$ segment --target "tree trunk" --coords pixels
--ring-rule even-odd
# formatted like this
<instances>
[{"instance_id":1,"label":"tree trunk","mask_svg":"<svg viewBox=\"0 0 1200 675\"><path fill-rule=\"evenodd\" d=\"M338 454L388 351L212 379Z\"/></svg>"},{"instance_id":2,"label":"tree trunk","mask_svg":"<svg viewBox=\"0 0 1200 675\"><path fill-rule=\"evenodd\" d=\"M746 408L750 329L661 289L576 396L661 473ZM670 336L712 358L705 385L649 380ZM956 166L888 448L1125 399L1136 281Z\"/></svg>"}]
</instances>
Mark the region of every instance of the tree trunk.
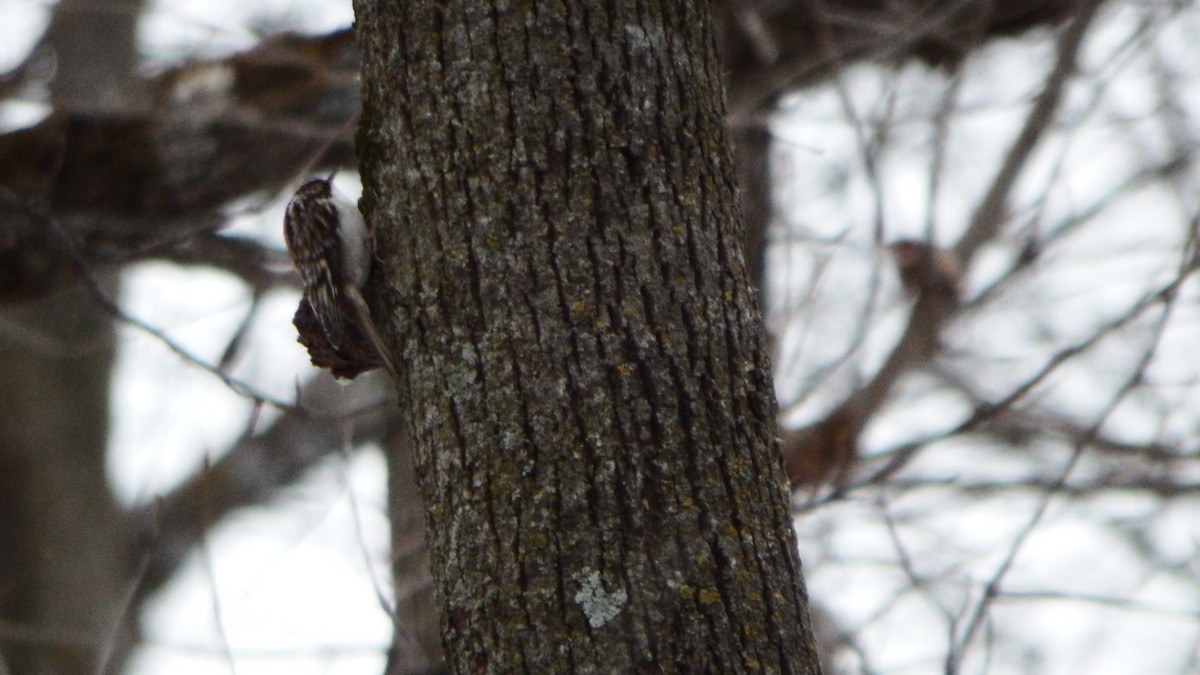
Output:
<instances>
[{"instance_id":1,"label":"tree trunk","mask_svg":"<svg viewBox=\"0 0 1200 675\"><path fill-rule=\"evenodd\" d=\"M81 283L35 301L0 307L0 415L0 628L0 672L52 675L119 672L128 657L133 637L132 620L121 612L123 597L133 582L122 512L109 491L105 461L108 434L110 379L115 350L112 320ZM136 29L142 3L125 0L66 0L57 6L42 45L54 55L55 75L49 86L55 109L92 111L135 105ZM110 294L116 290L114 275L98 273L95 280ZM0 220L21 218L6 202Z\"/></svg>"},{"instance_id":2,"label":"tree trunk","mask_svg":"<svg viewBox=\"0 0 1200 675\"><path fill-rule=\"evenodd\" d=\"M775 407L754 293L746 274L715 48L707 5L680 0L540 3L433 2L377 3L355 2L364 66L364 113L358 141L365 187L364 210L379 232L375 309L402 362L400 402L411 424L449 663L455 671L610 672L818 672L776 440Z\"/></svg>"},{"instance_id":3,"label":"tree trunk","mask_svg":"<svg viewBox=\"0 0 1200 675\"><path fill-rule=\"evenodd\" d=\"M5 412L0 427L0 543L0 623L13 638L4 640L0 664L13 673L46 674L95 673L102 651L111 648L114 665L125 658L130 634L115 627L126 619L119 615L120 597L130 583L119 511L107 486L104 455L108 424L108 385L113 356L112 325L80 287L34 303L3 309L0 320L25 334L0 338L0 371L8 384L0 387L0 405Z\"/></svg>"}]
</instances>

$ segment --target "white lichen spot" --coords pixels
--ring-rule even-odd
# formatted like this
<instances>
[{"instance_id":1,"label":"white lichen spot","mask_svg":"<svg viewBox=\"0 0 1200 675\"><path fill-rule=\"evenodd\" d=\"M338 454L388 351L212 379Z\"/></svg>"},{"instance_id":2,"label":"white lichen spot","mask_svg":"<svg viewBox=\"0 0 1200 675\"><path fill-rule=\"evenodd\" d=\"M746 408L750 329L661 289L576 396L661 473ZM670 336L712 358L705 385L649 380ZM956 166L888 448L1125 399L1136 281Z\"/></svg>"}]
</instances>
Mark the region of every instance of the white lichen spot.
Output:
<instances>
[{"instance_id":1,"label":"white lichen spot","mask_svg":"<svg viewBox=\"0 0 1200 675\"><path fill-rule=\"evenodd\" d=\"M666 45L665 34L661 25L653 24L640 25L634 24L626 24L625 29L631 47L634 54L644 54L654 50L662 50Z\"/></svg>"},{"instance_id":2,"label":"white lichen spot","mask_svg":"<svg viewBox=\"0 0 1200 675\"><path fill-rule=\"evenodd\" d=\"M625 30L630 39L631 43L635 49L644 50L650 46L646 31L642 26L634 24L626 24Z\"/></svg>"},{"instance_id":3,"label":"white lichen spot","mask_svg":"<svg viewBox=\"0 0 1200 675\"><path fill-rule=\"evenodd\" d=\"M580 582L581 586L580 590L575 594L574 599L580 606L592 628L599 628L605 625L619 614L627 599L627 594L622 588L610 593L605 589L599 572L586 568Z\"/></svg>"}]
</instances>

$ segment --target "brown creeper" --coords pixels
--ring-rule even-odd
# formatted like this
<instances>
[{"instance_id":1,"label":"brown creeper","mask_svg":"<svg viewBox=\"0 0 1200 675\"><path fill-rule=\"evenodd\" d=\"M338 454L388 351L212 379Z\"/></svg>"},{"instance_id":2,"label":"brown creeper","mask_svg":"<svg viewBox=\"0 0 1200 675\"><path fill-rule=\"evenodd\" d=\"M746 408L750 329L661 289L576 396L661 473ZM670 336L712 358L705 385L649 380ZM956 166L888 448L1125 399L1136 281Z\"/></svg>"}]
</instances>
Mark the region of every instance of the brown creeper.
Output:
<instances>
[{"instance_id":1,"label":"brown creeper","mask_svg":"<svg viewBox=\"0 0 1200 675\"><path fill-rule=\"evenodd\" d=\"M396 376L394 362L375 326L362 294L362 288L369 276L373 255L371 237L360 211L354 203L334 189L330 179L317 178L304 183L295 193L286 208L284 226L285 242L303 281L303 295L311 307L330 346L336 351L341 348L348 324L355 326L369 341L391 375Z\"/></svg>"}]
</instances>

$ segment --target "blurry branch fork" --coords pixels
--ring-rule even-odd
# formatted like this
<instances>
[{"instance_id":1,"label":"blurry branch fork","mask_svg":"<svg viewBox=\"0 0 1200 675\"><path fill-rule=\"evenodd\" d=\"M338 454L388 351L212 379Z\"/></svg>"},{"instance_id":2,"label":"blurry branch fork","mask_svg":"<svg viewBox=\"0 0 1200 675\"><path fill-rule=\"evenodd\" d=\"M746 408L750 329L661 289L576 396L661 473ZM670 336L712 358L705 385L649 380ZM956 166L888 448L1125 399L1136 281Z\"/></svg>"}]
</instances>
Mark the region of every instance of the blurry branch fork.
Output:
<instances>
[{"instance_id":1,"label":"blurry branch fork","mask_svg":"<svg viewBox=\"0 0 1200 675\"><path fill-rule=\"evenodd\" d=\"M277 36L248 51L220 61L191 63L166 72L146 84L154 93L149 104L112 111L60 108L34 126L0 135L0 185L6 201L19 200L67 230L85 260L99 267L158 257L193 263L203 260L242 275L256 289L275 283L268 268L251 264L270 258L249 245L212 234L228 219L224 209L233 201L260 194L274 194L298 180L304 170L355 166L350 124L357 114L357 55L350 30L317 37ZM73 277L70 262L45 228L18 218L0 217L0 259L6 263L0 282L0 300L40 297Z\"/></svg>"},{"instance_id":2,"label":"blurry branch fork","mask_svg":"<svg viewBox=\"0 0 1200 675\"><path fill-rule=\"evenodd\" d=\"M730 72L727 95L734 127L755 123L755 118L771 112L781 95L824 80L849 63L867 61L900 63L914 59L953 71L972 50L991 39L1017 35L1039 26L1055 25L1071 15L1080 2L1076 0L1011 0L1003 3L980 0L903 0L892 2L852 0L798 0L787 2L766 2L759 0L730 0L720 3L722 51L726 69Z\"/></svg>"},{"instance_id":3,"label":"blurry branch fork","mask_svg":"<svg viewBox=\"0 0 1200 675\"><path fill-rule=\"evenodd\" d=\"M877 374L823 420L802 429L783 432L782 439L788 476L793 483L811 485L833 479L842 487L849 470L858 459L857 438L902 374L932 361L938 349L940 330L959 308L956 294L941 292L936 285L918 288L906 330ZM965 269L979 248L996 237L1005 223L1012 188L1040 140L1051 125L1071 75L1075 72L1078 50L1101 2L1094 0L1081 3L1059 39L1056 61L1026 118L1024 126L1012 144L1001 167L975 211L962 238L952 253L955 263ZM925 258L916 260L928 276L935 273L937 251L927 247Z\"/></svg>"},{"instance_id":4,"label":"blurry branch fork","mask_svg":"<svg viewBox=\"0 0 1200 675\"><path fill-rule=\"evenodd\" d=\"M718 15L718 37L723 61L729 121L734 132L735 155L746 229L747 265L756 283L764 289L766 234L773 217L771 173L769 165L770 132L766 123L782 96L824 82L850 64L862 61L897 64L915 60L953 72L972 50L994 39L1018 35L1031 29L1057 25L1070 16L1080 0L1013 0L1001 3L988 0L903 0L892 2L854 0L794 0L778 2L759 0L724 0L714 5ZM760 302L767 307L760 290Z\"/></svg>"},{"instance_id":5,"label":"blurry branch fork","mask_svg":"<svg viewBox=\"0 0 1200 675\"><path fill-rule=\"evenodd\" d=\"M266 503L276 495L279 487L298 481L309 469L347 446L373 442L383 443L396 425L389 417L392 406L382 402L380 388L367 381L348 386L337 384L328 376L314 378L298 394L302 403L259 432L252 428L212 464L206 466L179 487L131 514L130 524L135 545L131 558L148 560L146 575L137 589L139 603L167 582L197 544L202 542L209 530L237 509Z\"/></svg>"}]
</instances>

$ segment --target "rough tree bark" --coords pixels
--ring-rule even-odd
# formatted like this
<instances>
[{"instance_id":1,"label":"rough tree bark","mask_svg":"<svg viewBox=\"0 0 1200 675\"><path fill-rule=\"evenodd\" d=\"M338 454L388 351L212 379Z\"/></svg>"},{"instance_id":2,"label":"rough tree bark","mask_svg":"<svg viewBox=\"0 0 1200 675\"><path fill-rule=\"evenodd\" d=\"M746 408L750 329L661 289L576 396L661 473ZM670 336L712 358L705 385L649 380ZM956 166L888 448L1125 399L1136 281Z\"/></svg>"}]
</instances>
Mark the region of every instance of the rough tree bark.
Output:
<instances>
[{"instance_id":1,"label":"rough tree bark","mask_svg":"<svg viewBox=\"0 0 1200 675\"><path fill-rule=\"evenodd\" d=\"M358 142L365 188L364 211L378 230L377 314L405 367L398 387L413 437L450 666L457 671L608 672L818 672L775 436L775 408L754 292L747 278L714 40L706 3L671 0L543 3L431 2L379 3L355 2L364 67L364 111Z\"/></svg>"}]
</instances>

